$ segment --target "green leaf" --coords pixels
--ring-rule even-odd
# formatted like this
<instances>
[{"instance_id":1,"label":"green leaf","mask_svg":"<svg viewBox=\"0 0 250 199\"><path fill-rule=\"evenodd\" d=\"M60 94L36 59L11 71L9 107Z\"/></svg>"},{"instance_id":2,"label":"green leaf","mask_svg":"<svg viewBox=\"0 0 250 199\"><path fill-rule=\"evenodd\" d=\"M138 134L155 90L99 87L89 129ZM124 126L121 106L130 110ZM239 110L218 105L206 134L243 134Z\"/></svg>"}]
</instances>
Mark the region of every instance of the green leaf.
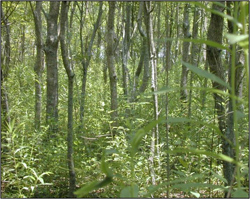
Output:
<instances>
[{"instance_id":1,"label":"green leaf","mask_svg":"<svg viewBox=\"0 0 250 199\"><path fill-rule=\"evenodd\" d=\"M142 139L146 134L146 133L150 131L159 123L165 120L164 119L163 117L156 120L155 120L146 125L144 128L140 129L137 131L132 139L131 144L132 148L131 155L133 156L136 152L138 149L140 143Z\"/></svg>"},{"instance_id":2,"label":"green leaf","mask_svg":"<svg viewBox=\"0 0 250 199\"><path fill-rule=\"evenodd\" d=\"M224 160L224 161L240 165L240 163L235 161L234 159L230 157L223 154L218 154L214 152L209 151L201 150L190 148L177 148L173 150L167 150L166 152L171 154L180 153L186 153L201 154L209 156L217 159Z\"/></svg>"},{"instance_id":3,"label":"green leaf","mask_svg":"<svg viewBox=\"0 0 250 199\"><path fill-rule=\"evenodd\" d=\"M86 185L74 192L74 194L78 197L83 197L89 193L90 192L94 190L99 182L98 181L94 181Z\"/></svg>"},{"instance_id":4,"label":"green leaf","mask_svg":"<svg viewBox=\"0 0 250 199\"><path fill-rule=\"evenodd\" d=\"M227 52L231 52L231 50L227 47L219 43L213 41L202 39L189 39L183 38L185 39L179 39L185 42L191 42L199 44L206 44L206 45L220 49L223 49L229 51Z\"/></svg>"},{"instance_id":5,"label":"green leaf","mask_svg":"<svg viewBox=\"0 0 250 199\"><path fill-rule=\"evenodd\" d=\"M249 35L245 34L246 35L237 35L228 33L225 35L228 40L230 44L234 44L241 41L245 40L248 41Z\"/></svg>"},{"instance_id":6,"label":"green leaf","mask_svg":"<svg viewBox=\"0 0 250 199\"><path fill-rule=\"evenodd\" d=\"M101 168L102 172L106 174L106 175L111 177L113 174L111 170L108 166L108 164L109 163L105 162L105 156L106 158L105 150L102 155L101 166Z\"/></svg>"},{"instance_id":7,"label":"green leaf","mask_svg":"<svg viewBox=\"0 0 250 199\"><path fill-rule=\"evenodd\" d=\"M217 188L222 188L224 187L220 185L216 185L204 183L198 183L188 182L190 183L181 184L177 184L172 186L172 188L177 188L182 190L186 190L192 188L204 187Z\"/></svg>"},{"instance_id":8,"label":"green leaf","mask_svg":"<svg viewBox=\"0 0 250 199\"><path fill-rule=\"evenodd\" d=\"M241 189L237 189L236 191L232 192L232 197L237 198L249 198L249 194Z\"/></svg>"},{"instance_id":9,"label":"green leaf","mask_svg":"<svg viewBox=\"0 0 250 199\"><path fill-rule=\"evenodd\" d=\"M144 129L139 129L134 136L131 143L132 149L132 156L135 154L138 149L140 143L143 137L145 136L146 132L145 133Z\"/></svg>"},{"instance_id":10,"label":"green leaf","mask_svg":"<svg viewBox=\"0 0 250 199\"><path fill-rule=\"evenodd\" d=\"M34 182L35 180L36 179L32 176L24 176L23 179L29 178L33 180Z\"/></svg>"},{"instance_id":11,"label":"green leaf","mask_svg":"<svg viewBox=\"0 0 250 199\"><path fill-rule=\"evenodd\" d=\"M215 75L205 70L203 70L197 67L183 61L182 60L182 64L186 66L188 68L193 72L201 76L212 80L213 81L214 81L224 86L230 90L231 89L229 85L221 79Z\"/></svg>"},{"instance_id":12,"label":"green leaf","mask_svg":"<svg viewBox=\"0 0 250 199\"><path fill-rule=\"evenodd\" d=\"M40 184L44 184L44 182L43 178L39 177L38 176L38 180L42 183Z\"/></svg>"},{"instance_id":13,"label":"green leaf","mask_svg":"<svg viewBox=\"0 0 250 199\"><path fill-rule=\"evenodd\" d=\"M103 187L107 185L112 182L112 178L108 176L106 176L105 179L99 182L100 181L94 181L89 184L86 185L74 192L74 194L78 197L82 197L86 195L92 191Z\"/></svg>"},{"instance_id":14,"label":"green leaf","mask_svg":"<svg viewBox=\"0 0 250 199\"><path fill-rule=\"evenodd\" d=\"M156 186L151 186L148 188L148 192L143 196L145 197L149 197L149 196L160 188L168 185L172 185L175 184L189 181L194 180L196 180L204 177L204 174L194 174L194 175L186 177L182 177L178 179L172 181L164 182Z\"/></svg>"},{"instance_id":15,"label":"green leaf","mask_svg":"<svg viewBox=\"0 0 250 199\"><path fill-rule=\"evenodd\" d=\"M131 185L133 186L128 186L122 189L120 196L121 198L125 198L138 197L139 189L138 185Z\"/></svg>"},{"instance_id":16,"label":"green leaf","mask_svg":"<svg viewBox=\"0 0 250 199\"><path fill-rule=\"evenodd\" d=\"M184 166L187 170L188 166L187 162L183 160L180 158L179 157L179 161L182 165L183 166Z\"/></svg>"},{"instance_id":17,"label":"green leaf","mask_svg":"<svg viewBox=\"0 0 250 199\"><path fill-rule=\"evenodd\" d=\"M197 198L201 197L199 196L201 195L197 192L190 191L190 193L196 197Z\"/></svg>"}]
</instances>

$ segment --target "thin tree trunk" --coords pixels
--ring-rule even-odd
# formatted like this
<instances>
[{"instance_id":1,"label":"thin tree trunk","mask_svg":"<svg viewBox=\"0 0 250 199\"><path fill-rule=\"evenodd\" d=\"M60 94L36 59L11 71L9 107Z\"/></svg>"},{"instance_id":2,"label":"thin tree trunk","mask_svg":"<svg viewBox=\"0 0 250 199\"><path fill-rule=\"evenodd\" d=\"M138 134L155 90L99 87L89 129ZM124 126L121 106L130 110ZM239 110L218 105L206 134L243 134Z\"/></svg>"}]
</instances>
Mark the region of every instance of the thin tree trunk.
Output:
<instances>
[{"instance_id":1,"label":"thin tree trunk","mask_svg":"<svg viewBox=\"0 0 250 199\"><path fill-rule=\"evenodd\" d=\"M180 33L179 28L179 4L177 1L176 6L176 13L175 17L176 23L175 22L176 26L176 39L177 37L175 45L176 46L175 53L175 59L177 59L179 49L180 45L180 43L178 39L179 37L179 31Z\"/></svg>"},{"instance_id":2,"label":"thin tree trunk","mask_svg":"<svg viewBox=\"0 0 250 199\"><path fill-rule=\"evenodd\" d=\"M129 56L130 40L130 20L131 22L130 13L131 7L130 2L126 2L126 14L125 27L125 31L123 40L122 57L122 71L123 85L124 95L127 99L128 95L128 70L127 65Z\"/></svg>"},{"instance_id":3,"label":"thin tree trunk","mask_svg":"<svg viewBox=\"0 0 250 199\"><path fill-rule=\"evenodd\" d=\"M36 62L34 67L35 75L36 73L35 86L35 129L39 130L40 128L41 118L42 98L41 82L42 80L42 73L44 69L43 63L42 34L42 23L41 14L42 2L36 2L36 7L34 11L32 5L32 4L30 1L30 5L32 9L33 13L35 26L36 40L37 51L36 56Z\"/></svg>"},{"instance_id":4,"label":"thin tree trunk","mask_svg":"<svg viewBox=\"0 0 250 199\"><path fill-rule=\"evenodd\" d=\"M156 52L154 43L153 38L153 31L152 22L151 11L152 7L151 2L146 2L144 3L145 7L145 21L146 29L148 40L148 51L150 56L151 72L151 88L152 92L158 91L157 90L157 69L156 56ZM159 128L158 123L153 130L152 133L151 150L150 159L149 157L150 163L150 168L151 172L152 184L155 185L156 183L154 167L155 149L156 147L157 151L157 155L159 167L161 165L160 161L159 140ZM158 98L157 94L153 94L154 112L154 119L158 121Z\"/></svg>"},{"instance_id":5,"label":"thin tree trunk","mask_svg":"<svg viewBox=\"0 0 250 199\"><path fill-rule=\"evenodd\" d=\"M170 40L166 42L165 50L166 48L166 64L165 68L166 76L166 86L169 86L169 71L171 68L171 49L172 41ZM166 150L169 150L169 125L168 120L169 106L168 108L169 102L168 93L166 93L165 107L166 121L167 121L165 125L166 125ZM169 14L169 11L167 11L166 17L165 22L166 20L166 26L167 30L166 35L167 38L171 38L172 36L172 28L173 22L170 18L170 16L173 13ZM167 153L167 180L170 181L170 160L169 153ZM167 198L169 198L170 191L170 187L168 184L167 189ZM171 5L172 7L172 4Z\"/></svg>"},{"instance_id":6,"label":"thin tree trunk","mask_svg":"<svg viewBox=\"0 0 250 199\"><path fill-rule=\"evenodd\" d=\"M117 126L117 120L118 114L117 110L118 106L117 97L117 75L115 67L115 60L114 37L114 22L115 8L116 2L109 2L108 22L107 25L107 62L109 73L110 84L111 98L111 119L113 122L113 127Z\"/></svg>"},{"instance_id":7,"label":"thin tree trunk","mask_svg":"<svg viewBox=\"0 0 250 199\"><path fill-rule=\"evenodd\" d=\"M180 84L181 90L180 94L180 98L183 102L187 102L188 92L186 88L187 84L188 70L186 66L184 65L182 65L181 83ZM187 2L185 5L184 11L183 28L184 38L189 38L191 35L189 31L189 25L190 27L189 20L189 8L190 6ZM182 59L184 62L188 62L189 50L190 42L183 42L183 52Z\"/></svg>"},{"instance_id":8,"label":"thin tree trunk","mask_svg":"<svg viewBox=\"0 0 250 199\"><path fill-rule=\"evenodd\" d=\"M193 25L192 38L197 40L198 28L199 23L198 25L199 13L198 8L196 5L194 8ZM190 59L191 64L198 67L199 53L199 46L197 44L193 43L192 42L191 55L191 61ZM189 95L188 114L188 118L191 118L191 114L192 100L192 95L193 77L193 73L194 72L190 71L190 86ZM188 125L190 128L190 123Z\"/></svg>"},{"instance_id":9,"label":"thin tree trunk","mask_svg":"<svg viewBox=\"0 0 250 199\"><path fill-rule=\"evenodd\" d=\"M50 6L49 13L47 16L47 35L45 51L46 56L47 72L47 95L46 116L46 121L48 125L49 123L51 134L53 138L58 130L57 121L58 123L58 72L57 61L58 39L58 18L60 2L50 2Z\"/></svg>"},{"instance_id":10,"label":"thin tree trunk","mask_svg":"<svg viewBox=\"0 0 250 199\"><path fill-rule=\"evenodd\" d=\"M68 19L68 6L67 2L62 2L61 12L60 23L61 27L60 38L61 50L64 67L66 71L68 78L68 130L67 143L68 149L67 156L69 172L69 197L75 197L73 192L75 191L76 185L75 171L74 167L73 152L73 89L74 75L73 68L69 61L69 57L68 53L69 49L68 45L70 45L64 41L66 41L65 34L66 30L66 26Z\"/></svg>"}]
</instances>

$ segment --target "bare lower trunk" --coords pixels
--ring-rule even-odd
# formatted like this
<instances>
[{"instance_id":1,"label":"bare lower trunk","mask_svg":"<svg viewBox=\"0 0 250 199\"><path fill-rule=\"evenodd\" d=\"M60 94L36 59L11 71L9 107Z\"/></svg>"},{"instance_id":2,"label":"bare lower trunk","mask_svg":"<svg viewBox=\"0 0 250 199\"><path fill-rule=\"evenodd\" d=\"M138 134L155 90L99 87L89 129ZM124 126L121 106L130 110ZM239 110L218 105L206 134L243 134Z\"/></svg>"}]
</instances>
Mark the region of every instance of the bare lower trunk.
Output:
<instances>
[{"instance_id":1,"label":"bare lower trunk","mask_svg":"<svg viewBox=\"0 0 250 199\"><path fill-rule=\"evenodd\" d=\"M4 25L2 31L5 30L5 35L4 40L5 44L2 46L4 46L4 50L1 52L3 53L1 59L2 67L4 68L1 68L1 94L2 92L1 99L1 105L3 116L2 120L1 120L4 125L4 126L10 124L9 105L8 98L8 94L7 89L5 83L7 80L9 71L10 61L10 54L11 50L10 45L10 24L6 18L3 12L2 5L1 7L1 18L5 20L3 20ZM4 130L4 128L1 129Z\"/></svg>"},{"instance_id":2,"label":"bare lower trunk","mask_svg":"<svg viewBox=\"0 0 250 199\"><path fill-rule=\"evenodd\" d=\"M127 2L126 5L126 17L125 28L125 32L123 40L122 58L122 71L123 85L124 95L127 99L128 95L128 70L127 65L129 56L130 40L130 11L131 7L129 2Z\"/></svg>"},{"instance_id":3,"label":"bare lower trunk","mask_svg":"<svg viewBox=\"0 0 250 199\"><path fill-rule=\"evenodd\" d=\"M186 66L184 65L182 65L181 83L180 84L181 90L180 94L180 98L183 102L187 102L188 92L186 88L187 84L188 70ZM189 4L185 4L184 12L183 27L184 38L189 38L191 35L189 31L189 14L188 7L189 9ZM189 50L190 43L188 42L183 42L183 52L182 59L184 62L188 62Z\"/></svg>"},{"instance_id":4,"label":"bare lower trunk","mask_svg":"<svg viewBox=\"0 0 250 199\"><path fill-rule=\"evenodd\" d=\"M46 121L48 125L49 123L50 129L50 134L53 138L58 130L57 121L58 123L58 75L57 60L58 38L58 34L57 23L59 10L60 2L50 2L50 9L47 20L47 36L45 52L46 56L47 72L47 95L46 116Z\"/></svg>"},{"instance_id":5,"label":"bare lower trunk","mask_svg":"<svg viewBox=\"0 0 250 199\"><path fill-rule=\"evenodd\" d=\"M171 40L166 42L166 47L165 45L166 53L166 64L165 68L166 76L166 86L169 86L169 71L171 68L171 50L172 42ZM166 133L166 150L169 150L169 122L168 124L169 102L168 93L166 93L165 110L166 117L166 121L167 121L165 125ZM167 38L171 38L172 36L172 28L173 26L171 18L170 20L170 15L171 17L173 13L171 13L167 12L166 19L165 18L167 29L166 36ZM166 159L167 165L167 181L170 181L170 156L168 152L167 155ZM169 198L170 191L170 187L168 184L167 189L167 198Z\"/></svg>"},{"instance_id":6,"label":"bare lower trunk","mask_svg":"<svg viewBox=\"0 0 250 199\"><path fill-rule=\"evenodd\" d=\"M231 145L228 141L224 139L222 143L223 154L224 154L233 158L234 150L232 145L234 141L234 135L230 129L226 129L226 120L225 100L222 95L219 94L214 92L215 108L217 112L217 116L219 125L220 132L225 135L231 142ZM223 66L221 61L220 50L213 47L207 46L207 58L211 72L225 81L225 70ZM223 19L222 17L212 13L211 18L210 24L208 32L208 40L214 41L221 44L222 43L223 23ZM226 186L230 186L233 179L234 168L233 164L229 163L230 162L223 161L223 172L224 176L227 181ZM213 88L218 89L224 91L225 89L223 86L213 81ZM215 4L214 3L212 9L222 12L223 8ZM229 114L229 118L231 117ZM230 105L231 107L231 102Z\"/></svg>"},{"instance_id":7,"label":"bare lower trunk","mask_svg":"<svg viewBox=\"0 0 250 199\"><path fill-rule=\"evenodd\" d=\"M200 55L199 54L199 46L197 44L193 43L192 42L191 53L191 61L190 59L191 64L197 67L198 67L199 59ZM192 36L193 39L197 39L198 32L198 28L199 22L198 24L199 15L198 8L196 5L194 9L193 25ZM188 108L188 118L191 118L192 108L191 110L192 104L192 95L193 77L193 73L194 72L190 71L190 83L189 98L188 103L189 101ZM190 129L191 127L190 123L189 122L188 125Z\"/></svg>"},{"instance_id":8,"label":"bare lower trunk","mask_svg":"<svg viewBox=\"0 0 250 199\"><path fill-rule=\"evenodd\" d=\"M145 7L145 21L146 29L148 40L148 51L150 56L151 74L151 88L152 92L158 91L157 90L157 72L156 53L153 35L152 18L150 14L151 6L151 2L146 2L144 3ZM151 163L150 166L151 172L152 184L155 185L156 183L154 167L155 149L156 147L157 151L157 155L159 167L161 165L160 161L159 140L159 130L158 123L153 130L152 132L151 151L150 157L149 159ZM157 94L153 94L154 112L154 119L158 121L158 98Z\"/></svg>"},{"instance_id":9,"label":"bare lower trunk","mask_svg":"<svg viewBox=\"0 0 250 199\"><path fill-rule=\"evenodd\" d=\"M109 8L107 28L108 35L107 36L107 63L109 71L110 88L111 94L111 119L113 122L113 127L117 126L117 118L118 114L117 110L118 106L117 97L117 76L115 66L115 58L114 39L114 21L115 7L115 3L117 2L109 2Z\"/></svg>"},{"instance_id":10,"label":"bare lower trunk","mask_svg":"<svg viewBox=\"0 0 250 199\"><path fill-rule=\"evenodd\" d=\"M68 18L68 6L67 2L62 2L61 13L60 21L61 27L60 40L62 57L64 66L65 69L68 77L68 125L67 144L68 148L67 157L69 172L69 197L75 197L74 192L76 188L76 181L74 164L73 153L73 137L74 133L73 126L73 89L74 75L72 66L69 61L69 57L68 53L69 49L69 45L66 41L65 35Z\"/></svg>"},{"instance_id":11,"label":"bare lower trunk","mask_svg":"<svg viewBox=\"0 0 250 199\"><path fill-rule=\"evenodd\" d=\"M42 2L36 2L36 7L34 11L32 5L33 4L30 4L33 11L34 20L35 24L36 41L37 51L36 58L36 62L34 67L35 75L36 73L35 80L35 129L39 130L40 129L41 117L42 97L41 83L42 79L42 73L44 69L43 64L43 59L42 40L42 23L41 14Z\"/></svg>"}]
</instances>

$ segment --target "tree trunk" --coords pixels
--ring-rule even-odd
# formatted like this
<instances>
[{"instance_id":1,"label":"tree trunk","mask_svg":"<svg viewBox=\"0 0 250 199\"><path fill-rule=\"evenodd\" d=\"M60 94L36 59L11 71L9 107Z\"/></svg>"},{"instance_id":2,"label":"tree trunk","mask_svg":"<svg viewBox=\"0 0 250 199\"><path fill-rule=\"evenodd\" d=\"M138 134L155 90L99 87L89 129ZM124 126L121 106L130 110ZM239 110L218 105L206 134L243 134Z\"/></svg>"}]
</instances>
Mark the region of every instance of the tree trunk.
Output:
<instances>
[{"instance_id":1,"label":"tree trunk","mask_svg":"<svg viewBox=\"0 0 250 199\"><path fill-rule=\"evenodd\" d=\"M35 25L36 43L37 48L36 61L34 68L35 74L36 74L35 83L35 129L39 130L40 129L41 117L42 97L41 85L42 77L42 73L44 69L43 64L43 58L42 39L42 23L41 14L42 2L36 2L36 7L34 11L31 2L30 3L31 7L33 11L34 21Z\"/></svg>"},{"instance_id":2,"label":"tree trunk","mask_svg":"<svg viewBox=\"0 0 250 199\"><path fill-rule=\"evenodd\" d=\"M66 29L66 25L68 21L68 6L67 2L62 2L61 12L60 23L61 27L60 38L61 50L63 63L68 77L68 132L67 141L68 149L67 156L69 172L69 197L75 197L73 192L75 191L76 185L75 171L74 167L73 152L73 89L74 75L73 68L70 63L68 54L69 48L69 44L64 41L66 41L65 36Z\"/></svg>"},{"instance_id":3,"label":"tree trunk","mask_svg":"<svg viewBox=\"0 0 250 199\"><path fill-rule=\"evenodd\" d=\"M197 39L199 20L198 22L199 16L198 6L195 6L194 9L193 24L192 37L193 39ZM199 53L199 46L193 42L192 44L191 51L191 58L190 63L195 66L198 67ZM193 73L194 72L190 71L190 86L189 95L188 114L188 118L191 118L191 114L192 100L192 95L193 77ZM191 127L190 124L189 122L189 127Z\"/></svg>"},{"instance_id":4,"label":"tree trunk","mask_svg":"<svg viewBox=\"0 0 250 199\"><path fill-rule=\"evenodd\" d=\"M166 48L166 64L165 68L166 76L166 83L165 81L166 86L169 86L169 71L171 68L171 51L172 41L170 40L166 42L165 50ZM166 93L165 110L166 117L166 121L167 121L165 125L166 133L166 150L169 150L169 122L168 124L169 102L168 93ZM169 14L169 11L167 11L166 17L165 22L166 20L166 37L168 38L172 38L172 32L173 22L170 18L170 16L174 13ZM167 163L167 179L169 182L170 178L170 160L169 153L167 153L166 161ZM169 198L170 191L170 187L168 184L167 189L167 198ZM172 6L172 4L170 5ZM172 7L171 8L172 11Z\"/></svg>"},{"instance_id":5,"label":"tree trunk","mask_svg":"<svg viewBox=\"0 0 250 199\"><path fill-rule=\"evenodd\" d=\"M148 52L150 56L151 74L151 88L152 92L158 91L157 90L157 69L156 56L156 52L154 43L152 22L151 11L152 7L151 2L146 2L144 3L145 9L145 21L146 29L148 40ZM151 150L150 159L149 157L150 164L151 176L152 180L152 184L155 185L156 183L154 167L155 150L155 146L156 144L157 151L157 155L159 166L161 165L160 161L159 140L159 130L158 123L153 130L152 133ZM153 94L154 112L154 119L158 121L158 98L157 94Z\"/></svg>"},{"instance_id":6,"label":"tree trunk","mask_svg":"<svg viewBox=\"0 0 250 199\"><path fill-rule=\"evenodd\" d=\"M138 27L141 37L142 35L143 41L141 52L141 56L140 61L138 67L139 69L140 64L143 63L144 63L144 71L142 83L139 90L141 94L142 93L146 90L150 76L149 69L149 56L148 41L148 37L146 33L142 28L142 12L145 8L144 7L143 1L142 3L141 1L138 13ZM137 73L138 75L139 78L139 73Z\"/></svg>"},{"instance_id":7,"label":"tree trunk","mask_svg":"<svg viewBox=\"0 0 250 199\"><path fill-rule=\"evenodd\" d=\"M117 76L114 61L115 56L114 41L114 22L115 6L116 2L109 2L108 22L107 25L107 62L109 73L110 84L111 98L111 119L113 122L113 126L117 126L117 118L118 114L117 110L118 106L117 97Z\"/></svg>"},{"instance_id":8,"label":"tree trunk","mask_svg":"<svg viewBox=\"0 0 250 199\"><path fill-rule=\"evenodd\" d=\"M220 50L213 47L207 46L207 58L209 65L210 71L214 74L220 78L225 81L225 70L223 66L221 61ZM213 96L215 101L215 108L217 112L217 116L220 130L222 134L226 135L229 140L233 142L234 136L230 131L226 130L225 104L225 100L222 95L215 92ZM220 16L212 13L211 16L210 25L208 31L208 37L207 35L208 40L216 42L222 44L223 24L223 18ZM234 168L232 164L223 160L223 173L226 180L225 186L230 186L233 179ZM227 140L223 140L222 144L223 154L228 156L233 157L234 152L232 147ZM221 85L216 82L213 82L213 88L223 91L225 90L225 87ZM213 9L222 13L224 8L217 5L213 4L212 10Z\"/></svg>"},{"instance_id":9,"label":"tree trunk","mask_svg":"<svg viewBox=\"0 0 250 199\"><path fill-rule=\"evenodd\" d=\"M188 70L186 66L184 65L182 65L182 70L181 79L180 88L181 86L180 98L183 102L187 102L188 93L186 88L187 84ZM189 9L190 5L187 3L185 4L184 13L183 26L183 30L184 38L190 38L191 35L189 31L190 24L189 23ZM184 62L188 62L189 50L190 42L183 42L183 52L182 59Z\"/></svg>"},{"instance_id":10,"label":"tree trunk","mask_svg":"<svg viewBox=\"0 0 250 199\"><path fill-rule=\"evenodd\" d=\"M5 17L2 6L1 7L1 17L3 21L5 30L5 39L4 49L2 52L3 54L1 60L2 65L1 70L1 94L2 92L1 99L1 106L3 115L2 122L3 126L10 124L9 106L8 95L7 89L5 83L7 80L9 71L10 59L11 50L10 47L10 25L7 18L5 18ZM6 128L2 128L2 132L4 129Z\"/></svg>"},{"instance_id":11,"label":"tree trunk","mask_svg":"<svg viewBox=\"0 0 250 199\"><path fill-rule=\"evenodd\" d=\"M129 56L130 40L130 20L131 22L130 15L130 11L131 7L130 2L126 2L126 14L125 27L125 31L123 40L122 57L122 71L123 85L124 95L127 99L128 95L128 70L127 65Z\"/></svg>"},{"instance_id":12,"label":"tree trunk","mask_svg":"<svg viewBox=\"0 0 250 199\"><path fill-rule=\"evenodd\" d=\"M179 31L180 33L179 28L179 4L177 1L176 6L176 13L175 17L176 31L176 39L177 37L175 45L176 47L175 51L175 55L174 58L177 59L179 49L180 45L179 38L178 40L179 36Z\"/></svg>"},{"instance_id":13,"label":"tree trunk","mask_svg":"<svg viewBox=\"0 0 250 199\"><path fill-rule=\"evenodd\" d=\"M58 38L58 32L57 25L60 2L50 2L50 6L49 13L47 16L47 35L45 51L46 56L47 72L47 95L46 116L46 121L48 125L49 123L51 133L53 138L58 130L57 124L58 120L58 73L57 60Z\"/></svg>"}]
</instances>

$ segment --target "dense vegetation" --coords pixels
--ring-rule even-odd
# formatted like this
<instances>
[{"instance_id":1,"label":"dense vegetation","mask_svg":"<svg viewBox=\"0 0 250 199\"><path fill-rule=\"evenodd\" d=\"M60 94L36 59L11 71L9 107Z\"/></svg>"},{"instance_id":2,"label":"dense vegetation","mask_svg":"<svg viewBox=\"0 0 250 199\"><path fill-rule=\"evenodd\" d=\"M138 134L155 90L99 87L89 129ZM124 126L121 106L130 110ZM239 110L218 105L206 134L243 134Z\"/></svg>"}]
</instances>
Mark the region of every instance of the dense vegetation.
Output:
<instances>
[{"instance_id":1,"label":"dense vegetation","mask_svg":"<svg viewBox=\"0 0 250 199\"><path fill-rule=\"evenodd\" d=\"M3 198L58 197L161 197L165 198L202 197L249 197L249 143L248 124L249 100L248 36L249 2L93 2L84 1L68 2L18 2L6 1L1 3L1 119L1 185Z\"/></svg>"}]
</instances>

